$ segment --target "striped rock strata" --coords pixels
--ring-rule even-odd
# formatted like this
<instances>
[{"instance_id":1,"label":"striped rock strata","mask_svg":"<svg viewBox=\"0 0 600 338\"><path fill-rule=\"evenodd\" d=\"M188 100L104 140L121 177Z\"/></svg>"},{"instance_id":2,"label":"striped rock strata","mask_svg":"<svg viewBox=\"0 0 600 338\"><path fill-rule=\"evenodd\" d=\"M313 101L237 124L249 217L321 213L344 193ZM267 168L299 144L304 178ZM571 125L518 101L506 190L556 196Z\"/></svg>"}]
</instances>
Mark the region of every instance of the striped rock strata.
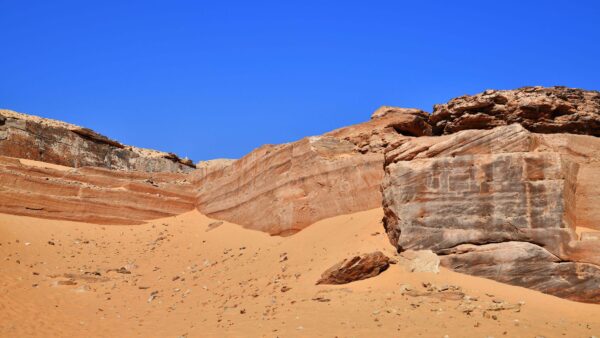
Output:
<instances>
[{"instance_id":1,"label":"striped rock strata","mask_svg":"<svg viewBox=\"0 0 600 338\"><path fill-rule=\"evenodd\" d=\"M321 136L305 138L299 141L280 145L266 145L257 149L240 159L225 165L221 162L205 165L208 169L191 173L192 180L198 188L197 207L203 213L211 217L232 222L275 235L290 235L319 220L329 217L380 207L381 203L380 183L383 177L383 150L390 144L411 135L430 135L432 129L427 122L427 114L418 110L385 107L368 122L336 130Z\"/></svg>"},{"instance_id":2,"label":"striped rock strata","mask_svg":"<svg viewBox=\"0 0 600 338\"><path fill-rule=\"evenodd\" d=\"M153 173L120 171L89 167L81 168L72 168L32 161L5 157L0 156L0 213L5 213L55 219L71 220L102 224L141 224L147 220L176 215L194 209L194 190L184 174L172 173Z\"/></svg>"},{"instance_id":3,"label":"striped rock strata","mask_svg":"<svg viewBox=\"0 0 600 338\"><path fill-rule=\"evenodd\" d=\"M151 172L189 172L196 168L190 160L181 159L175 154L123 145L89 129L58 121L18 113L8 110L0 110L0 155L39 161L71 167L79 167L90 166L121 170L131 170Z\"/></svg>"},{"instance_id":4,"label":"striped rock strata","mask_svg":"<svg viewBox=\"0 0 600 338\"><path fill-rule=\"evenodd\" d=\"M401 141L389 147L386 152L385 177L382 184L385 227L392 243L399 251L429 249L440 255L442 264L455 270L530 288L574 300L599 303L600 298L600 241L593 238L581 240L576 230L581 226L600 230L600 219L597 208L600 203L600 190L596 180L600 173L600 138L567 134L534 134L517 124L487 130L468 130L447 136L418 138Z\"/></svg>"}]
</instances>

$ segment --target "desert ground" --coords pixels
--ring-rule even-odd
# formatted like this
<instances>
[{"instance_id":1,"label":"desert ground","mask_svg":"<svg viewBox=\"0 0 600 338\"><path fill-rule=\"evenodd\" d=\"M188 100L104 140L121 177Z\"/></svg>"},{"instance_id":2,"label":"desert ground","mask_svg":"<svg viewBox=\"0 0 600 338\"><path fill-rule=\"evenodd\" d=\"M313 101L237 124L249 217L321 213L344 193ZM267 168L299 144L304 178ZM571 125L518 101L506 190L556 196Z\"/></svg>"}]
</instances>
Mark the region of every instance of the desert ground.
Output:
<instances>
[{"instance_id":1,"label":"desert ground","mask_svg":"<svg viewBox=\"0 0 600 338\"><path fill-rule=\"evenodd\" d=\"M438 273L410 272L404 259L396 254L389 242L381 223L383 211L379 208L362 212L325 219L290 237L277 237L225 222L217 222L195 211L134 226L110 226L0 214L0 337L233 337L254 336L277 337L589 337L600 334L600 306L569 301L530 290L453 272L443 269ZM398 261L377 277L338 286L314 284L322 272L335 263L350 256L380 250Z\"/></svg>"}]
</instances>

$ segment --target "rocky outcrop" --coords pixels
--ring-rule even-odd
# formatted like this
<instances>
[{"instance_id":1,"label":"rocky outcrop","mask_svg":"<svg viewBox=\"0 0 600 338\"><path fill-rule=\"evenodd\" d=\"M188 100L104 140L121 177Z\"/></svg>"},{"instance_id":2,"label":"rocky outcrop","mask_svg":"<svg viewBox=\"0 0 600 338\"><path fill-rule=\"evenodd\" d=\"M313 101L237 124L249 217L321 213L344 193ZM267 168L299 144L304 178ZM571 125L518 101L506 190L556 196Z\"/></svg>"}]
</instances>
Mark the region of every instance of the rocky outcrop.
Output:
<instances>
[{"instance_id":1,"label":"rocky outcrop","mask_svg":"<svg viewBox=\"0 0 600 338\"><path fill-rule=\"evenodd\" d=\"M7 110L0 110L0 156L14 157L39 161L72 167L81 167L90 166L121 170L132 170L150 172L189 172L195 169L195 165L188 159L181 159L175 154L123 145L91 130L62 122L18 113Z\"/></svg>"},{"instance_id":2,"label":"rocky outcrop","mask_svg":"<svg viewBox=\"0 0 600 338\"><path fill-rule=\"evenodd\" d=\"M400 251L429 249L440 255L442 264L459 271L531 288L563 297L581 301L600 302L600 289L590 287L600 282L600 241L580 241L575 231L578 226L597 227L600 223L596 209L590 206L600 204L600 193L593 177L599 174L597 163L600 159L600 139L590 136L561 134L549 135L531 133L517 123L488 130L467 130L452 135L405 140L391 145L386 152L385 177L382 186L385 217L384 224L391 241ZM581 196L578 189L585 190Z\"/></svg>"},{"instance_id":3,"label":"rocky outcrop","mask_svg":"<svg viewBox=\"0 0 600 338\"><path fill-rule=\"evenodd\" d=\"M371 116L371 119L377 119L393 117L394 121L390 126L395 129L395 131L403 135L410 136L428 136L432 135L432 128L429 122L429 114L421 110L413 108L403 108L387 106L382 106L375 111Z\"/></svg>"},{"instance_id":4,"label":"rocky outcrop","mask_svg":"<svg viewBox=\"0 0 600 338\"><path fill-rule=\"evenodd\" d=\"M347 213L378 207L381 201L379 186L384 173L381 169L384 154L371 153L361 154L355 151L352 143L332 137L312 137L293 143L275 146L263 146L223 169L209 174L195 182L198 189L197 207L200 211L212 218L221 219L275 235L290 235L321 219ZM191 177L199 175L195 173Z\"/></svg>"},{"instance_id":5,"label":"rocky outcrop","mask_svg":"<svg viewBox=\"0 0 600 338\"><path fill-rule=\"evenodd\" d=\"M0 212L110 224L137 224L149 219L173 215L196 208L208 216L276 235L290 235L324 218L384 206L384 226L393 245L400 251L413 250L426 254L411 271L436 270L438 262L454 270L531 288L574 300L600 303L600 180L600 140L599 93L561 87L531 87L508 91L487 91L478 95L459 97L435 108L431 116L421 110L383 106L375 112L370 121L290 143L260 147L239 160L212 160L195 165L174 155L126 146L85 128L0 110L0 155L64 165L69 168L41 166L14 158L0 157ZM340 262L325 273L320 283L343 283L380 273L390 262L376 253Z\"/></svg>"},{"instance_id":6,"label":"rocky outcrop","mask_svg":"<svg viewBox=\"0 0 600 338\"><path fill-rule=\"evenodd\" d=\"M431 128L424 119L424 113L411 111L407 113L399 112L385 114L365 123L335 130L322 136L310 137L289 144L263 146L234 162L213 164L223 167L214 171L214 165L207 164L207 169L192 173L191 178L198 189L197 205L199 210L210 217L228 221L275 235L290 235L319 220L338 215L376 208L381 205L380 183L383 177L383 150L390 144L409 137L398 132L407 129L413 134L428 134Z\"/></svg>"},{"instance_id":7,"label":"rocky outcrop","mask_svg":"<svg viewBox=\"0 0 600 338\"><path fill-rule=\"evenodd\" d=\"M430 119L436 134L449 134L468 129L490 129L495 127L518 123L530 131L538 133L568 133L600 136L600 92L562 87L525 87L515 90L488 90L480 94L469 96L462 96L451 100L445 104L436 105Z\"/></svg>"},{"instance_id":8,"label":"rocky outcrop","mask_svg":"<svg viewBox=\"0 0 600 338\"><path fill-rule=\"evenodd\" d=\"M317 285L322 284L346 284L351 282L374 277L378 275L389 267L390 259L379 251L357 256L355 256L349 259L345 259L325 271L316 283Z\"/></svg>"},{"instance_id":9,"label":"rocky outcrop","mask_svg":"<svg viewBox=\"0 0 600 338\"><path fill-rule=\"evenodd\" d=\"M79 221L101 224L141 224L148 220L176 215L193 210L195 205L194 189L184 174L172 173L151 173L118 171L92 167L72 168L0 156L0 213L5 213L55 219Z\"/></svg>"}]
</instances>

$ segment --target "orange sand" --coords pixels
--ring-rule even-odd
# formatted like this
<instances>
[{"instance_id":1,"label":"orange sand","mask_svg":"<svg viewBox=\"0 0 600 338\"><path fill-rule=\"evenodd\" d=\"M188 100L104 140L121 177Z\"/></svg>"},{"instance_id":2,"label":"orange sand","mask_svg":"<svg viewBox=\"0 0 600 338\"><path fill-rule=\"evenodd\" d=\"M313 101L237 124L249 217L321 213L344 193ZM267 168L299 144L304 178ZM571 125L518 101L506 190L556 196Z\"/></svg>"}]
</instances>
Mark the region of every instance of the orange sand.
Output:
<instances>
[{"instance_id":1,"label":"orange sand","mask_svg":"<svg viewBox=\"0 0 600 338\"><path fill-rule=\"evenodd\" d=\"M333 336L346 337L488 337L587 337L600 334L600 305L576 303L522 288L442 270L439 274L407 272L402 261L377 277L341 286L319 286L313 285L323 270L349 255L379 250L390 256L395 256L380 222L382 210L373 210L324 220L289 238L273 237L226 222L212 230L206 231L212 220L196 212L134 226L105 226L0 214L0 337L256 337ZM458 308L461 301L402 295L401 286L408 283L421 292L423 282L457 285L483 307L498 299L512 303L524 302L520 312L509 310L493 312L494 318L480 310L467 315ZM107 270L127 267L131 275ZM58 284L70 280L77 284L71 285ZM292 290L281 292L283 285Z\"/></svg>"}]
</instances>

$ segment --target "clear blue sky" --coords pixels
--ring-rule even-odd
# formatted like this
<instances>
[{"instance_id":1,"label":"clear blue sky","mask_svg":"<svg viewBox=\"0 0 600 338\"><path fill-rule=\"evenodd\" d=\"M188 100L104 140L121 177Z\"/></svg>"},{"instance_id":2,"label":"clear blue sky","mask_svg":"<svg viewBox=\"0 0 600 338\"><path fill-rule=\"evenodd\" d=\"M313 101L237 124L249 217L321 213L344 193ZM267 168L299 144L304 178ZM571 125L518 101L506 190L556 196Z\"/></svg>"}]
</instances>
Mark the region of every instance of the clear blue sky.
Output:
<instances>
[{"instance_id":1,"label":"clear blue sky","mask_svg":"<svg viewBox=\"0 0 600 338\"><path fill-rule=\"evenodd\" d=\"M247 1L50 1L0 0L0 107L61 120L89 127L127 144L170 151L199 160L221 157L238 157L265 143L282 143L366 120L380 104L431 109L432 105L460 95L480 92L487 88L505 89L528 85L562 85L600 90L600 1Z\"/></svg>"}]
</instances>

